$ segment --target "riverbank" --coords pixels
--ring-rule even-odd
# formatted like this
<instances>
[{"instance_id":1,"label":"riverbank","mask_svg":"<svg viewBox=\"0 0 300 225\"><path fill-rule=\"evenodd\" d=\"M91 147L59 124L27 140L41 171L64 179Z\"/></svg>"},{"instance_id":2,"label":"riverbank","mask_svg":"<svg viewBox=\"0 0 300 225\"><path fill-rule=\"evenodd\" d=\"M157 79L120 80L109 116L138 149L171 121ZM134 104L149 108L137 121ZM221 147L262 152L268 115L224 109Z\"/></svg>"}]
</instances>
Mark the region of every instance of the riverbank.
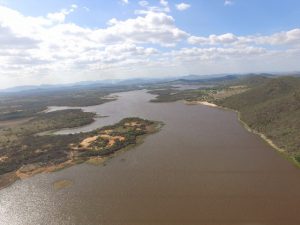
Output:
<instances>
[{"instance_id":1,"label":"riverbank","mask_svg":"<svg viewBox=\"0 0 300 225\"><path fill-rule=\"evenodd\" d=\"M291 162L296 166L300 168L300 162L298 162L295 158L295 157L288 155L286 150L276 145L273 140L269 139L266 135L251 128L249 126L246 122L241 119L241 112L240 112L236 110L212 103L204 101L186 101L185 99L184 103L188 105L194 105L198 104L205 105L210 107L214 107L220 108L226 110L235 111L233 112L237 113L238 120L243 126L246 130L257 135L261 138L270 146L274 149L285 158Z\"/></svg>"},{"instance_id":2,"label":"riverbank","mask_svg":"<svg viewBox=\"0 0 300 225\"><path fill-rule=\"evenodd\" d=\"M228 109L234 111L237 113L239 122L243 125L244 128L250 132L255 134L259 136L261 138L269 145L285 158L291 162L296 166L300 168L300 162L298 162L295 158L295 157L288 155L286 150L282 148L281 148L274 143L273 140L269 139L266 135L251 128L250 128L248 124L241 119L241 113L235 110L231 109ZM226 109L225 107L224 109Z\"/></svg>"},{"instance_id":3,"label":"riverbank","mask_svg":"<svg viewBox=\"0 0 300 225\"><path fill-rule=\"evenodd\" d=\"M217 105L216 104L205 101L188 101L184 100L184 103L188 105L195 105L199 104L208 106L213 107L221 107Z\"/></svg>"}]
</instances>

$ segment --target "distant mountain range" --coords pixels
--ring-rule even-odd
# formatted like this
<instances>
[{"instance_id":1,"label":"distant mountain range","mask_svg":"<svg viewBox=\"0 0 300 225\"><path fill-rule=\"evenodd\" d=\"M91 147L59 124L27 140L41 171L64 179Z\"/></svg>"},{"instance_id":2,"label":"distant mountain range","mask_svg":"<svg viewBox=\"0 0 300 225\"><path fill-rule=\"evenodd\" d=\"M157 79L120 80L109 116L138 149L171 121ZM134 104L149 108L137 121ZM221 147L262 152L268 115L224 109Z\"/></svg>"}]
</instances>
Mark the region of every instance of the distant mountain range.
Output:
<instances>
[{"instance_id":1,"label":"distant mountain range","mask_svg":"<svg viewBox=\"0 0 300 225\"><path fill-rule=\"evenodd\" d=\"M149 84L159 82L163 82L171 80L175 78L136 78L132 79L123 79L125 80L117 79L106 80L92 81L85 81L73 83L63 84L56 84L50 85L46 84L40 85L29 85L19 86L3 89L0 90L0 93L11 93L15 92L32 91L36 91L36 92L44 90L55 90L66 89L83 88L102 87L106 86L105 87L120 85L130 85Z\"/></svg>"},{"instance_id":2,"label":"distant mountain range","mask_svg":"<svg viewBox=\"0 0 300 225\"><path fill-rule=\"evenodd\" d=\"M83 81L74 83L62 84L56 84L30 85L18 86L4 89L0 89L0 93L5 93L24 92L33 91L35 92L47 90L53 90L81 88L104 87L114 86L119 85L143 85L156 83L167 82L171 84L189 84L218 82L222 83L223 82L232 81L242 76L246 76L259 75L267 77L270 76L278 76L284 74L277 74L262 73L258 74L222 74L200 75L196 75L192 74L184 76L177 76L158 78L143 78L121 79L113 79L93 81ZM300 76L300 72L294 72L289 74L287 75Z\"/></svg>"}]
</instances>

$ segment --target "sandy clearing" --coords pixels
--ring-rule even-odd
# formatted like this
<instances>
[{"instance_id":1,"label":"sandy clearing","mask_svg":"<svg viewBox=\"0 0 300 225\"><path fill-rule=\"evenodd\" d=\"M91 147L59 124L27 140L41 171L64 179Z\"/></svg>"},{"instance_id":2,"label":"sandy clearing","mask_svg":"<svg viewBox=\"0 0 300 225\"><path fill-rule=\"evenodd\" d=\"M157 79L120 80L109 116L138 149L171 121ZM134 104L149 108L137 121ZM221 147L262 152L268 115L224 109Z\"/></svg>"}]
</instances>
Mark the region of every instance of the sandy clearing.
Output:
<instances>
[{"instance_id":1,"label":"sandy clearing","mask_svg":"<svg viewBox=\"0 0 300 225\"><path fill-rule=\"evenodd\" d=\"M89 137L83 140L80 144L81 148L88 148L91 144L92 143L96 141L99 137L105 139L109 141L107 145L109 147L113 146L115 144L116 140L123 141L125 140L125 137L121 136L112 136L108 134L100 134L102 135L92 136L94 137ZM106 130L109 131L104 133L109 133L110 130Z\"/></svg>"},{"instance_id":2,"label":"sandy clearing","mask_svg":"<svg viewBox=\"0 0 300 225\"><path fill-rule=\"evenodd\" d=\"M108 145L106 145L110 147L113 146L115 144L116 140L123 141L125 140L125 137L121 136L112 136L105 134L101 135L100 136L100 137L105 139L109 140Z\"/></svg>"},{"instance_id":3,"label":"sandy clearing","mask_svg":"<svg viewBox=\"0 0 300 225\"><path fill-rule=\"evenodd\" d=\"M96 139L100 136L98 135L96 136L89 137L83 140L80 144L80 146L84 147L85 148L89 147L89 146L92 142L96 141Z\"/></svg>"},{"instance_id":4,"label":"sandy clearing","mask_svg":"<svg viewBox=\"0 0 300 225\"><path fill-rule=\"evenodd\" d=\"M200 104L213 107L218 107L216 104L205 101L199 101L199 105Z\"/></svg>"},{"instance_id":5,"label":"sandy clearing","mask_svg":"<svg viewBox=\"0 0 300 225\"><path fill-rule=\"evenodd\" d=\"M4 162L9 158L7 156L4 156L0 157L0 162Z\"/></svg>"},{"instance_id":6,"label":"sandy clearing","mask_svg":"<svg viewBox=\"0 0 300 225\"><path fill-rule=\"evenodd\" d=\"M110 129L109 130L105 130L102 132L106 134L110 134L114 131Z\"/></svg>"},{"instance_id":7,"label":"sandy clearing","mask_svg":"<svg viewBox=\"0 0 300 225\"><path fill-rule=\"evenodd\" d=\"M216 105L216 104L205 101L185 101L184 100L185 104L193 105L200 104L212 107L218 107L218 105Z\"/></svg>"},{"instance_id":8,"label":"sandy clearing","mask_svg":"<svg viewBox=\"0 0 300 225\"><path fill-rule=\"evenodd\" d=\"M15 173L18 178L23 179L27 178L39 173L46 173L53 172L75 164L72 160L69 160L57 165L41 166L32 164L26 165L17 170Z\"/></svg>"},{"instance_id":9,"label":"sandy clearing","mask_svg":"<svg viewBox=\"0 0 300 225\"><path fill-rule=\"evenodd\" d=\"M130 127L136 126L140 126L142 125L138 122L128 122L123 125L127 126L131 126Z\"/></svg>"}]
</instances>

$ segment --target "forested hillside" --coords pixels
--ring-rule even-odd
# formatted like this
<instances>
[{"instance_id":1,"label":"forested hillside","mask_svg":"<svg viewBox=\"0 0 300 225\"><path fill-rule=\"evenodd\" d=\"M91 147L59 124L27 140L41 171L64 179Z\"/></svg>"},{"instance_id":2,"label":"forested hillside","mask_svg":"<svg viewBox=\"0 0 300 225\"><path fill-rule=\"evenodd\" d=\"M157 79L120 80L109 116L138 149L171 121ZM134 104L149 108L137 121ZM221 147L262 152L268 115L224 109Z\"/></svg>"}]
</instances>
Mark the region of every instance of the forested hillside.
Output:
<instances>
[{"instance_id":1,"label":"forested hillside","mask_svg":"<svg viewBox=\"0 0 300 225\"><path fill-rule=\"evenodd\" d=\"M219 105L239 111L241 116L241 120L245 122L249 127L261 133L265 134L267 138L271 139L278 147L286 150L289 155L300 161L300 82L300 78L294 77L280 77L264 79L259 78L259 81L252 78L251 83L252 88L245 92L222 99L217 102ZM250 80L244 80L245 84Z\"/></svg>"}]
</instances>

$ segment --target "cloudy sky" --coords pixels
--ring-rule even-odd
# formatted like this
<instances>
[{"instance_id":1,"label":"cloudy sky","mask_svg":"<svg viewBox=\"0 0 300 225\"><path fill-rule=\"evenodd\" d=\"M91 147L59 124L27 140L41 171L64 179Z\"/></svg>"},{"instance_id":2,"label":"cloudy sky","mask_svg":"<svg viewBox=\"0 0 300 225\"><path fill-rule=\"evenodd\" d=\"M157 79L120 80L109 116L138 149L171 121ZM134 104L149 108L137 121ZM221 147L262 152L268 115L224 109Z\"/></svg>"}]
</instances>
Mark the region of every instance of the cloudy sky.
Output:
<instances>
[{"instance_id":1,"label":"cloudy sky","mask_svg":"<svg viewBox=\"0 0 300 225\"><path fill-rule=\"evenodd\" d=\"M151 1L117 0L0 0L0 88L21 85L56 83L67 83L86 80L117 79L143 77L160 77L193 74L239 73L258 72L300 71L300 0L189 0L180 1L155 0Z\"/></svg>"}]
</instances>

